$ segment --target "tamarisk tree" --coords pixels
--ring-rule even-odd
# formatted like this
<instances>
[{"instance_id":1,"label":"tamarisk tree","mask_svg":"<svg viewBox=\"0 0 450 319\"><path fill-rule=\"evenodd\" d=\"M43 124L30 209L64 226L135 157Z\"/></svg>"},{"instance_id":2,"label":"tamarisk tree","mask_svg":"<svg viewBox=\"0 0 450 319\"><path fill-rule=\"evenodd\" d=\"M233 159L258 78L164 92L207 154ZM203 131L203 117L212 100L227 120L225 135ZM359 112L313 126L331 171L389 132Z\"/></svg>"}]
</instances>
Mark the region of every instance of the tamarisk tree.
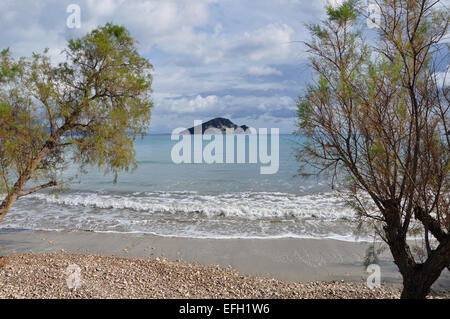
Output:
<instances>
[{"instance_id":1,"label":"tamarisk tree","mask_svg":"<svg viewBox=\"0 0 450 319\"><path fill-rule=\"evenodd\" d=\"M449 12L439 0L377 0L381 13L380 28L369 30L366 26L365 12L358 2L350 0L336 6L327 6L327 19L321 23L309 26L312 38L307 45L315 78L298 100L299 131L307 137L298 156L300 161L319 170L331 172L334 180L345 184L360 221L370 223L388 246L403 278L402 298L425 298L443 270L450 265L450 176L450 154L449 89L446 77L449 62L448 44L441 40L448 34ZM416 250L409 240L411 234L422 239Z\"/></svg>"},{"instance_id":2,"label":"tamarisk tree","mask_svg":"<svg viewBox=\"0 0 450 319\"><path fill-rule=\"evenodd\" d=\"M29 58L14 59L8 49L2 51L0 57L0 192L3 198L0 205L0 223L4 219L8 211L17 199L43 189L58 186L66 182L63 178L61 172L70 162L80 166L93 165L116 176L119 171L132 169L136 166L133 142L137 136L144 134L149 124L152 106L151 96L152 66L149 61L139 55L135 41L124 27L110 24L98 28L81 38L69 41L67 48L63 51L65 62L53 65L46 52L39 54L35 53Z\"/></svg>"}]
</instances>

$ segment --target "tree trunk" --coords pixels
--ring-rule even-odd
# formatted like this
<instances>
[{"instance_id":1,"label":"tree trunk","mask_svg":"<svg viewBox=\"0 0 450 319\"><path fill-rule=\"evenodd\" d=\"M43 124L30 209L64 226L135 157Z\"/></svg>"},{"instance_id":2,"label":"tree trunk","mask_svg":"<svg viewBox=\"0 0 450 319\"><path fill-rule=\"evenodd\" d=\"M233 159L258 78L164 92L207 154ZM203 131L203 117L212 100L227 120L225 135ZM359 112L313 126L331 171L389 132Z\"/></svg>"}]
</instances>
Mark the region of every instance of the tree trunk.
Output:
<instances>
[{"instance_id":1,"label":"tree trunk","mask_svg":"<svg viewBox=\"0 0 450 319\"><path fill-rule=\"evenodd\" d=\"M2 223L6 215L7 211L5 209L1 208L0 209L0 224Z\"/></svg>"},{"instance_id":2,"label":"tree trunk","mask_svg":"<svg viewBox=\"0 0 450 319\"><path fill-rule=\"evenodd\" d=\"M7 195L0 205L0 224L2 223L6 215L11 207L14 203L19 197L19 195L23 188L26 182L22 176L21 176L16 183L12 191L13 192L8 193Z\"/></svg>"},{"instance_id":3,"label":"tree trunk","mask_svg":"<svg viewBox=\"0 0 450 319\"><path fill-rule=\"evenodd\" d=\"M403 278L403 288L401 296L402 299L425 299L429 293L432 285L439 278L442 271L447 267L448 263L447 258L444 254L448 254L448 244L442 245L437 249L432 251L425 262L420 264L415 262L408 246L405 241L400 238L394 243L388 243L396 265L397 265Z\"/></svg>"},{"instance_id":4,"label":"tree trunk","mask_svg":"<svg viewBox=\"0 0 450 319\"><path fill-rule=\"evenodd\" d=\"M432 285L439 277L442 271L448 263L447 255L450 245L450 240L443 243L435 250L430 252L428 258L425 263L420 264L416 262L406 239L406 233L401 224L401 213L398 203L386 201L385 205L386 209L383 213L386 223L384 229L387 241L394 260L403 278L403 288L401 296L402 299L425 299L429 293Z\"/></svg>"},{"instance_id":5,"label":"tree trunk","mask_svg":"<svg viewBox=\"0 0 450 319\"><path fill-rule=\"evenodd\" d=\"M11 192L9 192L3 201L0 205L0 225L4 219L10 208L18 198L24 195L23 190L25 185L30 179L32 175L35 171L37 167L44 157L48 155L51 150L56 146L56 142L65 132L69 131L74 128L74 124L71 122L81 113L81 108L79 108L70 115L70 119L66 120L63 126L60 127L55 134L51 136L45 143L42 148L36 156L31 161L14 185ZM56 185L56 181L52 181L38 188L50 187Z\"/></svg>"},{"instance_id":6,"label":"tree trunk","mask_svg":"<svg viewBox=\"0 0 450 319\"><path fill-rule=\"evenodd\" d=\"M403 275L403 289L401 295L401 299L426 299L426 297L429 293L432 285L434 281L427 280L426 276L422 276L427 274L421 274L421 272L416 271L407 275Z\"/></svg>"},{"instance_id":7,"label":"tree trunk","mask_svg":"<svg viewBox=\"0 0 450 319\"><path fill-rule=\"evenodd\" d=\"M395 262L403 278L403 290L401 296L402 299L425 299L429 293L432 285L440 276L442 271L449 265L450 255L450 238L445 240L434 250L430 251L427 260L423 263L416 263L404 236L396 232L387 233L392 229L385 227L386 234L388 238L388 243Z\"/></svg>"},{"instance_id":8,"label":"tree trunk","mask_svg":"<svg viewBox=\"0 0 450 319\"><path fill-rule=\"evenodd\" d=\"M7 195L3 201L0 205L0 224L3 220L11 207L14 203L20 196L23 190L25 185L31 177L35 170L37 166L41 161L49 152L52 146L54 146L54 142L48 140L45 145L35 158L31 162L26 168L14 185L11 191Z\"/></svg>"}]
</instances>

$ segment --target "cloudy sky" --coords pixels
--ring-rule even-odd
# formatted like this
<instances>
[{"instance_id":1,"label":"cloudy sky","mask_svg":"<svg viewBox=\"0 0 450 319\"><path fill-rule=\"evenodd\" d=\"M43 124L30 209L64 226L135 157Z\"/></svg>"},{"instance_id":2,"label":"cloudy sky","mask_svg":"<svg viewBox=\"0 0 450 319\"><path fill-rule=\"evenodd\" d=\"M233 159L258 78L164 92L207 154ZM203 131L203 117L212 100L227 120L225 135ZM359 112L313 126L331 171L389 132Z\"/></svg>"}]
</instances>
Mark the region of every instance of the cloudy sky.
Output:
<instances>
[{"instance_id":1,"label":"cloudy sky","mask_svg":"<svg viewBox=\"0 0 450 319\"><path fill-rule=\"evenodd\" d=\"M0 5L0 42L2 47L10 47L15 55L29 55L33 51L40 51L47 47L55 60L61 59L60 53L68 39L81 36L97 26L111 21L126 26L138 41L141 54L148 58L154 66L154 99L155 105L150 132L157 133L171 132L175 127L192 127L194 119L205 120L220 116L229 118L237 124L245 124L255 127L278 127L282 133L290 133L294 130L295 112L295 100L310 77L304 46L298 42L309 39L304 24L319 21L324 15L323 6L326 0L137 0L30 1L1 0ZM66 11L69 4L77 4L81 9L81 28L67 28L66 21L69 15Z\"/></svg>"}]
</instances>

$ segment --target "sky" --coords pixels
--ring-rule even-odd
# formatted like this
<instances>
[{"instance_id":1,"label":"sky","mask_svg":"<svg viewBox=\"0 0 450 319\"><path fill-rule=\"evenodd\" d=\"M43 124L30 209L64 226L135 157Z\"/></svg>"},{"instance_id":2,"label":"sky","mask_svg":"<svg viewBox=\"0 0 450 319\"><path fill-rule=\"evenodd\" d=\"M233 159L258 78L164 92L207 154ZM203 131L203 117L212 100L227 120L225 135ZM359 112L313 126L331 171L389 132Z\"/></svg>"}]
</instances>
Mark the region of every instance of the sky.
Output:
<instances>
[{"instance_id":1,"label":"sky","mask_svg":"<svg viewBox=\"0 0 450 319\"><path fill-rule=\"evenodd\" d=\"M34 51L40 52L47 47L54 61L60 61L68 39L80 37L96 27L109 22L124 25L138 41L138 48L141 55L149 59L154 67L153 99L154 103L150 133L169 133L177 127L192 127L194 120L206 121L215 117L227 117L240 126L244 124L257 128L279 128L281 133L292 133L295 129L296 99L311 76L305 47L301 42L310 39L304 23L317 23L324 17L326 0L136 0L30 1L1 0L0 5L0 41L2 48L9 47L15 56L28 56ZM80 6L81 28L68 28L66 21L71 13L66 10L71 3Z\"/></svg>"}]
</instances>

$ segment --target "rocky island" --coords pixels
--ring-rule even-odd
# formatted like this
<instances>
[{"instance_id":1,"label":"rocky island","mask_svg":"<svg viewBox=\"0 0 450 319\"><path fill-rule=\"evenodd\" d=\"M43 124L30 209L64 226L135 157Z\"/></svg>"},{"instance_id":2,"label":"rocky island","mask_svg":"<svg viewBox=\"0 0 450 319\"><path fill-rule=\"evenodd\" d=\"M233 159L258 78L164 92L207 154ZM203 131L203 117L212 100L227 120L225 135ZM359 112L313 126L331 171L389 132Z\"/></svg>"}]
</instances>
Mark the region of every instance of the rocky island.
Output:
<instances>
[{"instance_id":1,"label":"rocky island","mask_svg":"<svg viewBox=\"0 0 450 319\"><path fill-rule=\"evenodd\" d=\"M196 132L201 132L201 134L205 134L205 131L209 129L215 129L220 130L222 134L249 134L249 127L245 125L239 126L235 124L231 121L229 119L218 117L201 124L197 126L192 127L182 132L181 134L189 135L190 134L199 134Z\"/></svg>"}]
</instances>

